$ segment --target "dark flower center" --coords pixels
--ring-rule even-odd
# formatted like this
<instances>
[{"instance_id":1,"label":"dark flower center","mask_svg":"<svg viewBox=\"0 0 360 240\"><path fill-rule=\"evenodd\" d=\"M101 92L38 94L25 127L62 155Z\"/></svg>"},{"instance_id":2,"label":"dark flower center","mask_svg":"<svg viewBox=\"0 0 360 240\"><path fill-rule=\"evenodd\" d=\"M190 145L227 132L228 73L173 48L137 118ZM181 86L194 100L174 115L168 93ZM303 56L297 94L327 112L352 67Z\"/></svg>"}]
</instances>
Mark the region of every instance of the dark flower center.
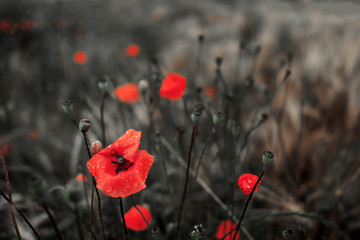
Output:
<instances>
[{"instance_id":1,"label":"dark flower center","mask_svg":"<svg viewBox=\"0 0 360 240\"><path fill-rule=\"evenodd\" d=\"M117 167L115 171L115 175L119 174L119 172L123 171L127 171L133 164L132 162L124 158L123 155L117 155L116 157L117 161L111 161L111 163L117 164Z\"/></svg>"}]
</instances>

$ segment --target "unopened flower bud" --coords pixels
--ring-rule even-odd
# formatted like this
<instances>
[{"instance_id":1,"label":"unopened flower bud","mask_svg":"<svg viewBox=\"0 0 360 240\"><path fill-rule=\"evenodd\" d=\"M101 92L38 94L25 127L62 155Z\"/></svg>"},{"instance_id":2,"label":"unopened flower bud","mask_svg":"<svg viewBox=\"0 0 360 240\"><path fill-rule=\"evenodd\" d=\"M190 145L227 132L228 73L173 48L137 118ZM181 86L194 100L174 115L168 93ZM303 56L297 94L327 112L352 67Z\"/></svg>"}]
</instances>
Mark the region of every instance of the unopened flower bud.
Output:
<instances>
[{"instance_id":1,"label":"unopened flower bud","mask_svg":"<svg viewBox=\"0 0 360 240\"><path fill-rule=\"evenodd\" d=\"M275 156L273 152L269 151L264 151L262 158L262 160L265 166L272 164L275 160Z\"/></svg>"},{"instance_id":2,"label":"unopened flower bud","mask_svg":"<svg viewBox=\"0 0 360 240\"><path fill-rule=\"evenodd\" d=\"M213 124L216 125L217 125L220 120L221 120L223 115L222 114L221 112L216 112L218 113L213 114Z\"/></svg>"},{"instance_id":3,"label":"unopened flower bud","mask_svg":"<svg viewBox=\"0 0 360 240\"><path fill-rule=\"evenodd\" d=\"M202 113L205 108L206 107L202 104L196 104L193 111L191 115L191 121L192 119L193 123L197 123L199 119L202 114Z\"/></svg>"},{"instance_id":4,"label":"unopened flower bud","mask_svg":"<svg viewBox=\"0 0 360 240\"><path fill-rule=\"evenodd\" d=\"M86 119L81 119L83 120L80 120L79 126L79 130L83 133L85 133L90 129L91 125L91 124L90 120Z\"/></svg>"},{"instance_id":5,"label":"unopened flower bud","mask_svg":"<svg viewBox=\"0 0 360 240\"><path fill-rule=\"evenodd\" d=\"M106 80L98 82L98 86L104 93L107 89L108 85L108 81Z\"/></svg>"},{"instance_id":6,"label":"unopened flower bud","mask_svg":"<svg viewBox=\"0 0 360 240\"><path fill-rule=\"evenodd\" d=\"M92 143L91 146L91 154L94 155L102 149L102 146L100 141L96 141Z\"/></svg>"},{"instance_id":7,"label":"unopened flower bud","mask_svg":"<svg viewBox=\"0 0 360 240\"><path fill-rule=\"evenodd\" d=\"M231 131L232 135L236 137L237 136L240 134L240 126L236 125L232 127Z\"/></svg>"},{"instance_id":8,"label":"unopened flower bud","mask_svg":"<svg viewBox=\"0 0 360 240\"><path fill-rule=\"evenodd\" d=\"M40 178L42 177L35 175L31 175L33 176L30 176L27 182L29 192L36 198L41 198L46 190L46 187L47 185L43 178Z\"/></svg>"},{"instance_id":9,"label":"unopened flower bud","mask_svg":"<svg viewBox=\"0 0 360 240\"><path fill-rule=\"evenodd\" d=\"M72 113L73 109L73 105L71 101L69 100L65 100L62 105L63 109L66 114L68 114Z\"/></svg>"},{"instance_id":10,"label":"unopened flower bud","mask_svg":"<svg viewBox=\"0 0 360 240\"><path fill-rule=\"evenodd\" d=\"M139 89L142 94L145 94L149 86L149 84L147 80L143 79L141 80L140 80L138 85Z\"/></svg>"},{"instance_id":11,"label":"unopened flower bud","mask_svg":"<svg viewBox=\"0 0 360 240\"><path fill-rule=\"evenodd\" d=\"M236 124L236 123L233 119L229 119L231 120L228 120L227 125L227 129L228 131L232 131L232 129Z\"/></svg>"},{"instance_id":12,"label":"unopened flower bud","mask_svg":"<svg viewBox=\"0 0 360 240\"><path fill-rule=\"evenodd\" d=\"M262 113L259 118L259 123L262 123L266 121L268 117L267 114L263 113Z\"/></svg>"}]
</instances>

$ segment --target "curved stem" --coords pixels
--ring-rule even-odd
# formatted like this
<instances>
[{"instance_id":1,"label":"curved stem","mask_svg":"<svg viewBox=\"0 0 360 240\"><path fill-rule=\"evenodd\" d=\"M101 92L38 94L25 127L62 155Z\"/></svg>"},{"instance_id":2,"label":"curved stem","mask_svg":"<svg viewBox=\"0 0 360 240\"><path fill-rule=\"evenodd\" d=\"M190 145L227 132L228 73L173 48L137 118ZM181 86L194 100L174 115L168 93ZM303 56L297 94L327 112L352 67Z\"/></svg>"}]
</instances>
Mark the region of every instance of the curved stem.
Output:
<instances>
[{"instance_id":1,"label":"curved stem","mask_svg":"<svg viewBox=\"0 0 360 240\"><path fill-rule=\"evenodd\" d=\"M10 186L10 182L6 165L5 159L3 155L3 153L1 149L1 144L0 147L0 153L2 161L3 168L5 176L6 183L9 199L9 203L11 216L14 228L18 239L21 240L21 236L18 228L15 216L14 208L14 204L12 200L11 190Z\"/></svg>"},{"instance_id":2,"label":"curved stem","mask_svg":"<svg viewBox=\"0 0 360 240\"><path fill-rule=\"evenodd\" d=\"M60 230L59 230L56 222L55 219L48 208L46 203L44 202L42 205L42 206L49 218L52 224L57 236L59 240L62 240L63 239L61 235Z\"/></svg>"}]
</instances>

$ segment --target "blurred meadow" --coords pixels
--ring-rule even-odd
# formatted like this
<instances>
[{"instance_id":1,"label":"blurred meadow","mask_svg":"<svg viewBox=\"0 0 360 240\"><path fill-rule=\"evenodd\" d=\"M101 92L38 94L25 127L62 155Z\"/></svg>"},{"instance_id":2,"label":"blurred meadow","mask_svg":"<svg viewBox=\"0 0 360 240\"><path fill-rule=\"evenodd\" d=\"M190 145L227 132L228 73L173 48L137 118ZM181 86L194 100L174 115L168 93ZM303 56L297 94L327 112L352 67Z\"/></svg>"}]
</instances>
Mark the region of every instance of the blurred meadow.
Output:
<instances>
[{"instance_id":1,"label":"blurred meadow","mask_svg":"<svg viewBox=\"0 0 360 240\"><path fill-rule=\"evenodd\" d=\"M233 239L228 236L218 237L220 222L228 220L237 225L247 197L238 186L238 178L245 173L259 175L263 168L262 155L267 150L275 154L277 160L266 168L266 172L253 196L238 235L242 239L357 239L360 234L360 187L360 120L360 6L354 1L220 1L184 1L46 0L1 0L0 5L0 143L11 185L12 199L17 209L21 210L42 239L124 239L122 221L118 200L100 191L101 215L95 197L93 212L89 210L92 188L91 175L86 165L89 158L78 124L81 118L91 120L91 126L86 135L90 144L100 140L103 148L114 142L130 128L142 132L140 148L153 155L154 161L147 176L145 189L123 199L125 213L136 203L147 207L151 214L151 220L145 230L127 230L128 239ZM5 171L0 169L0 240L17 239L10 212ZM179 100L171 100L158 94L167 73L179 73L188 80L184 95ZM191 160L189 181L183 207L180 236L177 236L177 226L189 155ZM16 220L22 239L39 239L17 212ZM135 83L139 96L130 101L123 99L129 90L116 94L118 87L129 83ZM196 123L193 118L196 103L206 107ZM65 114L64 103L68 99L72 104L73 110ZM80 173L90 181L75 180ZM295 236L285 236L289 228L295 231ZM102 132L101 113L102 105L105 137ZM232 227L222 231L224 236ZM56 233L53 219L60 233Z\"/></svg>"}]
</instances>

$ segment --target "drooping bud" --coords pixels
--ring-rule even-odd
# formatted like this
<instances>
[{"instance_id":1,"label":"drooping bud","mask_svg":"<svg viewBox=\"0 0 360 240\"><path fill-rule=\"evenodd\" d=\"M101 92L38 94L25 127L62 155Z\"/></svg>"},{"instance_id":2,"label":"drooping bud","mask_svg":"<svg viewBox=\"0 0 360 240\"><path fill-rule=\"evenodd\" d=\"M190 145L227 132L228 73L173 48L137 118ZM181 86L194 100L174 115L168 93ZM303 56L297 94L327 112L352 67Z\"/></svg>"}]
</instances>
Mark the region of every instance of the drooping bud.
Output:
<instances>
[{"instance_id":1,"label":"drooping bud","mask_svg":"<svg viewBox=\"0 0 360 240\"><path fill-rule=\"evenodd\" d=\"M104 81L102 81L98 82L98 87L104 92L106 92L108 85L108 80L107 82L106 77Z\"/></svg>"},{"instance_id":2,"label":"drooping bud","mask_svg":"<svg viewBox=\"0 0 360 240\"><path fill-rule=\"evenodd\" d=\"M262 160L265 166L267 166L271 164L275 161L275 156L273 152L269 151L264 151L262 158Z\"/></svg>"},{"instance_id":3,"label":"drooping bud","mask_svg":"<svg viewBox=\"0 0 360 240\"><path fill-rule=\"evenodd\" d=\"M221 120L223 116L221 112L216 112L218 113L213 114L213 124L216 125L217 125L220 120Z\"/></svg>"},{"instance_id":4,"label":"drooping bud","mask_svg":"<svg viewBox=\"0 0 360 240\"><path fill-rule=\"evenodd\" d=\"M191 115L191 120L192 120L194 124L198 122L200 117L201 116L203 111L205 108L206 107L202 104L196 104L193 111Z\"/></svg>"},{"instance_id":5,"label":"drooping bud","mask_svg":"<svg viewBox=\"0 0 360 240\"><path fill-rule=\"evenodd\" d=\"M73 105L71 101L69 100L65 100L62 105L62 107L65 113L68 114L72 113L73 109Z\"/></svg>"},{"instance_id":6,"label":"drooping bud","mask_svg":"<svg viewBox=\"0 0 360 240\"><path fill-rule=\"evenodd\" d=\"M79 123L79 129L82 133L86 133L90 128L91 127L91 123L90 120L86 119L81 119Z\"/></svg>"},{"instance_id":7,"label":"drooping bud","mask_svg":"<svg viewBox=\"0 0 360 240\"><path fill-rule=\"evenodd\" d=\"M102 149L102 146L100 141L96 141L92 143L91 146L91 154L94 155Z\"/></svg>"},{"instance_id":8,"label":"drooping bud","mask_svg":"<svg viewBox=\"0 0 360 240\"><path fill-rule=\"evenodd\" d=\"M149 85L148 81L145 79L141 79L143 80L140 80L138 85L140 92L144 95L145 95L148 89Z\"/></svg>"}]
</instances>

